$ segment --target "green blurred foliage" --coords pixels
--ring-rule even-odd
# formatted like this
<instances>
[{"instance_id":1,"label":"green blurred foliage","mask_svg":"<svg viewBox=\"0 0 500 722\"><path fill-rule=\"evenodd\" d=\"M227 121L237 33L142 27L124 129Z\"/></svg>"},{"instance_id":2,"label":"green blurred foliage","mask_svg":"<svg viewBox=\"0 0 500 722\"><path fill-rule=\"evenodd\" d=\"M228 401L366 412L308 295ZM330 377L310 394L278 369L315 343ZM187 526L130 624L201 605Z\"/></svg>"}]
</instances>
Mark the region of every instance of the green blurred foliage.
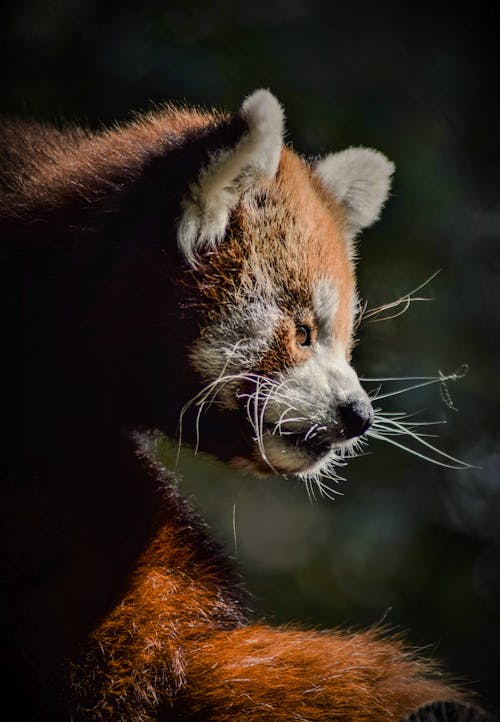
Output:
<instances>
[{"instance_id":1,"label":"green blurred foliage","mask_svg":"<svg viewBox=\"0 0 500 722\"><path fill-rule=\"evenodd\" d=\"M284 104L288 118L288 139L301 154L314 155L356 144L377 147L395 161L397 169L392 198L381 222L367 232L360 245L359 288L370 307L398 298L441 269L426 291L433 303L416 303L400 318L361 326L354 366L366 377L432 375L469 363L470 373L450 390L458 412L444 403L436 386L389 398L383 408L421 413L418 418L448 421L438 428L437 446L477 467L462 472L437 467L381 443L371 442L367 454L348 464L338 499L309 502L304 489L294 479L254 479L233 474L213 461L182 454L179 470L185 490L192 495L241 568L257 606L275 622L299 621L317 626L385 624L440 657L454 676L466 679L493 705L500 703L497 678L500 667L500 513L499 362L500 261L498 52L494 18L483 8L462 12L456 4L346 3L323 0L257 0L251 3L171 1L33 0L4 4L0 13L0 73L2 113L83 122L93 127L127 117L130 112L168 100L237 109L244 95L257 87L268 86Z\"/></svg>"}]
</instances>

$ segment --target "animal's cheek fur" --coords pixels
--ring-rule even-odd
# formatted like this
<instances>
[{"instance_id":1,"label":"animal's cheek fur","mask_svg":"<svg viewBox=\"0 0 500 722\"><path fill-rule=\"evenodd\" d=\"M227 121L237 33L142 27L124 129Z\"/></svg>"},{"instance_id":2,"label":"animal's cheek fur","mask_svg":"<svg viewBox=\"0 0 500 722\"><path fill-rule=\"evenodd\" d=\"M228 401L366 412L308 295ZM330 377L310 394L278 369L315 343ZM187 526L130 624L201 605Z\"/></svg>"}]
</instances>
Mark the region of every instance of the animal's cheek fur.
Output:
<instances>
[{"instance_id":1,"label":"animal's cheek fur","mask_svg":"<svg viewBox=\"0 0 500 722\"><path fill-rule=\"evenodd\" d=\"M189 357L192 366L207 389L211 385L213 392L213 399L217 405L232 410L239 408L238 393L242 386L251 382L259 373L265 375L262 369L263 360L269 355L270 363L265 364L270 374L272 368L277 369L280 365L288 363L287 356L276 342L276 330L280 323L281 313L274 303L255 298L252 302L240 304L216 319L210 319L198 338L191 347Z\"/></svg>"}]
</instances>

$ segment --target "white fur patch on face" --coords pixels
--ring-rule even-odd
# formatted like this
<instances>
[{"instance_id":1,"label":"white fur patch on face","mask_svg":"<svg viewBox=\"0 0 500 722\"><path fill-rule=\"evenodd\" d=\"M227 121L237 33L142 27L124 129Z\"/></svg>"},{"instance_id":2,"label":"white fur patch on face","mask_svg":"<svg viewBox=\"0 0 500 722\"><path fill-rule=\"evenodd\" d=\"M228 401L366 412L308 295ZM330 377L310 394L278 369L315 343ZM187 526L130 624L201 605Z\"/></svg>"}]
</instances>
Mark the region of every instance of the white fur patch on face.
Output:
<instances>
[{"instance_id":1,"label":"white fur patch on face","mask_svg":"<svg viewBox=\"0 0 500 722\"><path fill-rule=\"evenodd\" d=\"M258 377L253 371L273 337L281 312L273 301L257 298L247 301L243 300L232 308L231 313L222 317L218 324L209 326L190 351L190 358L194 367L206 382L208 386L213 385L213 397L217 403L228 409L238 408L239 404L235 391L243 382L249 382Z\"/></svg>"},{"instance_id":2,"label":"white fur patch on face","mask_svg":"<svg viewBox=\"0 0 500 722\"><path fill-rule=\"evenodd\" d=\"M282 374L289 388L296 389L294 396L294 406L299 415L308 418L326 418L327 410L346 401L349 397L363 393L356 373L352 367L346 362L343 350L338 347L334 351L329 343L317 342L310 359L304 363L290 369Z\"/></svg>"},{"instance_id":3,"label":"white fur patch on face","mask_svg":"<svg viewBox=\"0 0 500 722\"><path fill-rule=\"evenodd\" d=\"M339 300L337 291L332 283L329 279L323 278L316 283L313 290L313 307L316 319L321 335L331 337L333 333L334 320L338 307Z\"/></svg>"},{"instance_id":4,"label":"white fur patch on face","mask_svg":"<svg viewBox=\"0 0 500 722\"><path fill-rule=\"evenodd\" d=\"M222 148L210 158L208 165L200 170L197 181L190 186L189 193L182 202L183 213L178 228L178 246L189 263L196 265L196 254L201 248L215 246L224 236L231 211L246 188L262 179L271 179L277 172L282 146L284 114L279 102L268 90L261 89L250 95L244 102L240 111L248 125L248 130L233 149Z\"/></svg>"},{"instance_id":5,"label":"white fur patch on face","mask_svg":"<svg viewBox=\"0 0 500 722\"><path fill-rule=\"evenodd\" d=\"M350 230L353 237L362 229L370 225L378 218L389 193L391 178L394 171L394 164L378 151L366 148L349 148L343 151L329 155L315 164L315 172L323 184L345 208Z\"/></svg>"}]
</instances>

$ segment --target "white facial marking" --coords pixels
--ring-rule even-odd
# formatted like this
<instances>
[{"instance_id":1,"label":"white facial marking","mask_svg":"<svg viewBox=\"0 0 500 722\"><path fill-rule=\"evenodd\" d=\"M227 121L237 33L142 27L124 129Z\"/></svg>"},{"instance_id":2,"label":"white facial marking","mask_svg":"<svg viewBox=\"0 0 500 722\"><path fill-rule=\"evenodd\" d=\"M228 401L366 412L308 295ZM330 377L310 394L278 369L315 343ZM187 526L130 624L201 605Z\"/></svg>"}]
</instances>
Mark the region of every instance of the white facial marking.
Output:
<instances>
[{"instance_id":1,"label":"white facial marking","mask_svg":"<svg viewBox=\"0 0 500 722\"><path fill-rule=\"evenodd\" d=\"M238 408L238 400L235 391L239 383L237 378L247 380L273 337L281 314L275 303L257 298L249 301L243 299L240 304L234 306L230 314L224 315L217 325L211 325L206 333L200 337L190 353L190 357L194 366L204 379L210 383L219 380L219 387L214 397L217 402L230 409Z\"/></svg>"},{"instance_id":2,"label":"white facial marking","mask_svg":"<svg viewBox=\"0 0 500 722\"><path fill-rule=\"evenodd\" d=\"M283 373L289 385L299 390L301 399L300 408L309 412L309 417L318 415L323 416L322 410L335 404L340 404L361 391L361 387L356 372L346 361L343 352L339 349L333 351L330 345L319 342L315 346L310 359L303 363Z\"/></svg>"},{"instance_id":3,"label":"white facial marking","mask_svg":"<svg viewBox=\"0 0 500 722\"><path fill-rule=\"evenodd\" d=\"M315 316L322 335L333 336L333 328L335 315L338 307L338 293L330 280L324 278L317 282L313 290L313 304Z\"/></svg>"}]
</instances>

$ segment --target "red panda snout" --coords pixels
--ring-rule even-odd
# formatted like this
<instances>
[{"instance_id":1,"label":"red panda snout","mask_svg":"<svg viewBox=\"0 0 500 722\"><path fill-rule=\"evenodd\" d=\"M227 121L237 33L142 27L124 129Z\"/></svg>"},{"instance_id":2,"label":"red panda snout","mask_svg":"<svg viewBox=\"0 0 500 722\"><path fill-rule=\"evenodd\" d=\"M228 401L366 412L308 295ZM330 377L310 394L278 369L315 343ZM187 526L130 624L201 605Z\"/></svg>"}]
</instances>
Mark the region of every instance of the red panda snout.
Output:
<instances>
[{"instance_id":1,"label":"red panda snout","mask_svg":"<svg viewBox=\"0 0 500 722\"><path fill-rule=\"evenodd\" d=\"M373 423L373 410L370 403L361 398L356 398L339 405L334 405L330 411L330 415L323 424L314 423L300 430L287 431L284 426L281 434L287 445L292 444L315 462L330 454L334 448L342 448L344 444L363 435Z\"/></svg>"},{"instance_id":2,"label":"red panda snout","mask_svg":"<svg viewBox=\"0 0 500 722\"><path fill-rule=\"evenodd\" d=\"M351 453L358 440L369 428L373 422L374 412L367 394L361 387L354 371L346 364L344 369L339 370L332 361L328 368L320 368L313 358L310 363L292 370L268 392L256 417L264 419L256 430L257 444L260 457L274 472L300 474L323 471L337 464L347 455ZM262 466L260 458L256 465Z\"/></svg>"},{"instance_id":3,"label":"red panda snout","mask_svg":"<svg viewBox=\"0 0 500 722\"><path fill-rule=\"evenodd\" d=\"M335 446L340 447L345 443L362 436L372 425L374 415L371 403L363 397L354 397L340 404L333 404L329 412L329 418L325 419L325 424L319 426L312 432L309 428L302 434L297 433L297 443L312 455L319 457L328 453Z\"/></svg>"}]
</instances>

